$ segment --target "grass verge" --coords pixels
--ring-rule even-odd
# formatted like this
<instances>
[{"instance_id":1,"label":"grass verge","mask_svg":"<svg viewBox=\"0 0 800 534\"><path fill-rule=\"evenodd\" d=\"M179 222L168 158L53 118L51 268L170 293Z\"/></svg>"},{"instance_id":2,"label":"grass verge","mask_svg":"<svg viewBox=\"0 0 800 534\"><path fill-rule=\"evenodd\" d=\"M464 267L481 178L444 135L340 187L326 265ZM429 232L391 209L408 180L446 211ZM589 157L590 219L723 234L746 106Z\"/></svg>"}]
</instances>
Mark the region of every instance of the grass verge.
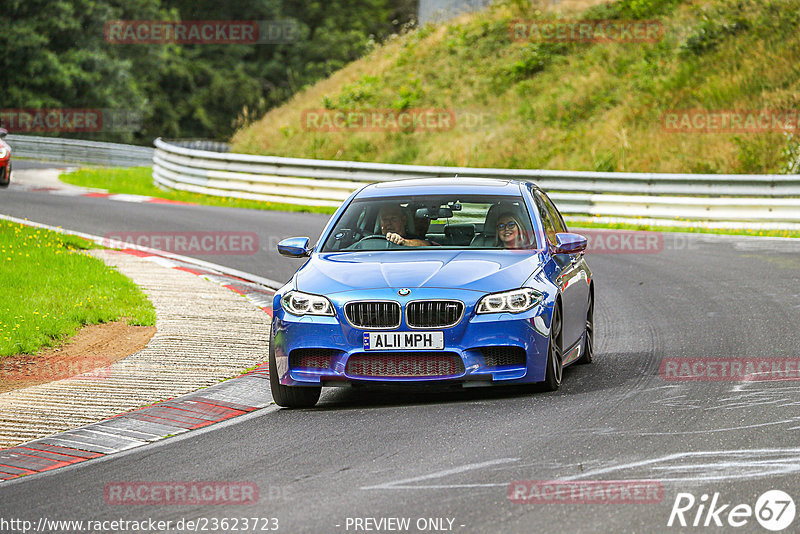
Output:
<instances>
[{"instance_id":1,"label":"grass verge","mask_svg":"<svg viewBox=\"0 0 800 534\"><path fill-rule=\"evenodd\" d=\"M129 325L155 326L155 309L144 294L132 281L101 261L82 252L96 246L80 238L0 220L0 331L0 358L19 353L35 353L42 348L61 344L83 326L127 319Z\"/></svg>"},{"instance_id":2,"label":"grass verge","mask_svg":"<svg viewBox=\"0 0 800 534\"><path fill-rule=\"evenodd\" d=\"M181 191L165 190L153 185L152 170L148 166L122 169L97 168L89 169L80 169L74 172L60 174L60 180L66 183L83 187L103 189L115 194L130 194L155 197L169 200L215 206L237 208L300 212L323 213L333 213L336 208L329 207L305 206L214 196Z\"/></svg>"}]
</instances>

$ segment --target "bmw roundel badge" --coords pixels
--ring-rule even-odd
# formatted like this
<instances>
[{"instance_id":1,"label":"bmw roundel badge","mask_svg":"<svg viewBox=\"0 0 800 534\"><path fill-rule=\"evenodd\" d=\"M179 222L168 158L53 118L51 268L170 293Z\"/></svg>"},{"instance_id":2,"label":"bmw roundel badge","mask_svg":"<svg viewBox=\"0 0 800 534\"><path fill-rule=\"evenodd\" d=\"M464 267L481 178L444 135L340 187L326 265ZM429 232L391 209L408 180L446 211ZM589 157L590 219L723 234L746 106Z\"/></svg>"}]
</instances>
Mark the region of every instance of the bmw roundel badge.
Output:
<instances>
[{"instance_id":1,"label":"bmw roundel badge","mask_svg":"<svg viewBox=\"0 0 800 534\"><path fill-rule=\"evenodd\" d=\"M398 290L398 295L402 296L406 296L410 294L411 293L410 289L405 288Z\"/></svg>"}]
</instances>

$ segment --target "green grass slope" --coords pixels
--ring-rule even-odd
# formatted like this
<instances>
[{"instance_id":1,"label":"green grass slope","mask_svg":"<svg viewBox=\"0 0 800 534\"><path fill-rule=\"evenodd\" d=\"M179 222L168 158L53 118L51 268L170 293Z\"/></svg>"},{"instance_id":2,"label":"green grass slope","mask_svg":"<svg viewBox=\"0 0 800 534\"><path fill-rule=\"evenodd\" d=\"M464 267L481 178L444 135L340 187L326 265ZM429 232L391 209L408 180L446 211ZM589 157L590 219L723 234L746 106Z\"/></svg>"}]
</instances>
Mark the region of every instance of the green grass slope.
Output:
<instances>
[{"instance_id":1,"label":"green grass slope","mask_svg":"<svg viewBox=\"0 0 800 534\"><path fill-rule=\"evenodd\" d=\"M42 348L59 345L77 332L81 326L117 321L125 318L130 325L156 325L155 309L144 293L129 279L97 258L81 253L85 249L92 248L92 243L80 238L0 220L0 358L21 353L34 354ZM0 380L4 371L0 367Z\"/></svg>"},{"instance_id":2,"label":"green grass slope","mask_svg":"<svg viewBox=\"0 0 800 534\"><path fill-rule=\"evenodd\" d=\"M565 0L559 3L505 0L486 12L464 16L442 26L427 26L390 41L330 77L296 95L291 101L235 134L234 151L283 156L415 164L584 170L715 173L798 173L800 135L774 131L738 133L671 133L664 128L663 113L673 110L774 110L798 113L800 101L800 0L621 0L613 3ZM514 19L623 19L659 20L664 26L664 38L655 43L575 43L513 42L508 29ZM452 111L456 127L432 131L312 132L301 123L305 109L353 110L434 108Z\"/></svg>"}]
</instances>

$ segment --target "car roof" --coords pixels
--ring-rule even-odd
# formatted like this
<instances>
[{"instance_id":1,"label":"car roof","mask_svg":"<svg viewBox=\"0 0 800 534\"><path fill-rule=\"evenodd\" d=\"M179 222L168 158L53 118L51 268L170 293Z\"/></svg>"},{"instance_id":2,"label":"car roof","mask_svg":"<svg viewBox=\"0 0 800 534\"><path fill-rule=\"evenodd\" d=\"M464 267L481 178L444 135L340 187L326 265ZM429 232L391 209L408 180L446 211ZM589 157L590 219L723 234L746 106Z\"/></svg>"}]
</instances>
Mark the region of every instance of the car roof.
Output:
<instances>
[{"instance_id":1,"label":"car roof","mask_svg":"<svg viewBox=\"0 0 800 534\"><path fill-rule=\"evenodd\" d=\"M520 195L520 186L523 182L517 180L493 178L461 178L449 177L442 178L403 179L377 183L367 186L359 192L358 198L371 198L422 195L475 194L489 195L516 196Z\"/></svg>"}]
</instances>

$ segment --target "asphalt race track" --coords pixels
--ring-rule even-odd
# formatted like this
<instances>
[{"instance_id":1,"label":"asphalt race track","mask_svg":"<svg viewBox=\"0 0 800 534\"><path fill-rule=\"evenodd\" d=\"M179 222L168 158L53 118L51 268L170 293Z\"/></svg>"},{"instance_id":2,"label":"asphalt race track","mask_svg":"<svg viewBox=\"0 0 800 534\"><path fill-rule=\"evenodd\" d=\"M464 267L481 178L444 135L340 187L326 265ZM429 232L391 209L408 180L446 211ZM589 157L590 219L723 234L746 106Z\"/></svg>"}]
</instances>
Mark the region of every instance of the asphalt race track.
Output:
<instances>
[{"instance_id":1,"label":"asphalt race track","mask_svg":"<svg viewBox=\"0 0 800 534\"><path fill-rule=\"evenodd\" d=\"M565 369L564 384L556 394L514 389L421 392L417 390L325 390L316 409L293 411L270 408L146 447L0 485L0 517L39 520L125 520L257 517L278 519L279 532L363 532L377 525L363 519L409 518L409 531L498 532L668 532L672 531L765 532L755 517L744 518L743 527L731 528L728 513L736 504L755 506L760 494L775 489L800 499L800 388L797 380L750 381L676 381L660 376L664 358L800 358L797 337L800 314L800 245L783 240L666 236L660 249L649 253L589 254L597 289L595 364ZM0 213L99 235L116 231L250 231L258 233L261 248L257 254L197 257L284 282L299 265L274 253L276 240L295 235L317 237L328 216L188 206L146 205L21 191L13 186L0 192ZM104 501L105 484L134 481L235 481L256 483L260 496L258 504L226 506L113 506ZM511 502L509 484L522 481L653 481L664 493L650 502L560 503ZM700 529L667 526L678 493L691 493L698 502L684 513L688 524L717 495L717 507L729 504L718 516L699 515ZM725 528L714 527L717 516Z\"/></svg>"}]
</instances>

